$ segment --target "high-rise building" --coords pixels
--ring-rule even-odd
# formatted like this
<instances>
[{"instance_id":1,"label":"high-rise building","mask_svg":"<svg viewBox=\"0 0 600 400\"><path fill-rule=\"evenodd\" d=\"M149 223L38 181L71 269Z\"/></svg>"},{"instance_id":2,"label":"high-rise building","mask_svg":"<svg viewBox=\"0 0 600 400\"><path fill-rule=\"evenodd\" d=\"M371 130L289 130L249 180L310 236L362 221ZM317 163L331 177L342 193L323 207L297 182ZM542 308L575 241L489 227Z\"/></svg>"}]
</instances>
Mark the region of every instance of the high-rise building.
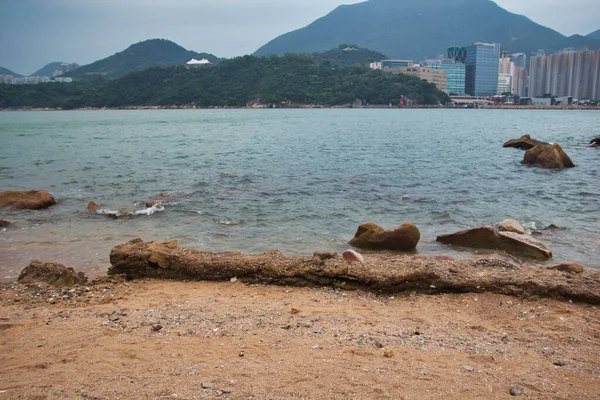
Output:
<instances>
[{"instance_id":1,"label":"high-rise building","mask_svg":"<svg viewBox=\"0 0 600 400\"><path fill-rule=\"evenodd\" d=\"M592 51L573 51L569 50L547 56L531 56L529 73L530 77L529 96L534 97L544 96L548 94L559 97L568 96L578 99L600 100L600 50Z\"/></svg>"},{"instance_id":2,"label":"high-rise building","mask_svg":"<svg viewBox=\"0 0 600 400\"><path fill-rule=\"evenodd\" d=\"M425 66L446 71L446 92L451 94L460 96L465 95L465 64L449 59L428 60L421 63L421 66Z\"/></svg>"},{"instance_id":3,"label":"high-rise building","mask_svg":"<svg viewBox=\"0 0 600 400\"><path fill-rule=\"evenodd\" d=\"M494 43L484 43L478 42L467 45L465 84L465 90L467 94L474 96L492 96L497 94L498 86L499 65L500 53L500 44Z\"/></svg>"},{"instance_id":4,"label":"high-rise building","mask_svg":"<svg viewBox=\"0 0 600 400\"><path fill-rule=\"evenodd\" d=\"M523 53L516 53L511 55L510 54L510 58L512 62L513 62L515 67L526 68L527 62L527 58L525 54Z\"/></svg>"},{"instance_id":5,"label":"high-rise building","mask_svg":"<svg viewBox=\"0 0 600 400\"><path fill-rule=\"evenodd\" d=\"M512 77L512 93L518 96L523 97L527 97L528 78L528 74L525 68L515 66Z\"/></svg>"},{"instance_id":6,"label":"high-rise building","mask_svg":"<svg viewBox=\"0 0 600 400\"><path fill-rule=\"evenodd\" d=\"M467 53L467 48L465 47L460 47L454 46L456 47L451 47L447 49L447 55L448 59L461 63L466 63Z\"/></svg>"},{"instance_id":7,"label":"high-rise building","mask_svg":"<svg viewBox=\"0 0 600 400\"><path fill-rule=\"evenodd\" d=\"M446 71L434 68L427 66L413 66L411 67L405 67L391 68L387 70L394 73L399 73L416 76L429 82L435 84L438 89L447 92L447 82Z\"/></svg>"}]
</instances>

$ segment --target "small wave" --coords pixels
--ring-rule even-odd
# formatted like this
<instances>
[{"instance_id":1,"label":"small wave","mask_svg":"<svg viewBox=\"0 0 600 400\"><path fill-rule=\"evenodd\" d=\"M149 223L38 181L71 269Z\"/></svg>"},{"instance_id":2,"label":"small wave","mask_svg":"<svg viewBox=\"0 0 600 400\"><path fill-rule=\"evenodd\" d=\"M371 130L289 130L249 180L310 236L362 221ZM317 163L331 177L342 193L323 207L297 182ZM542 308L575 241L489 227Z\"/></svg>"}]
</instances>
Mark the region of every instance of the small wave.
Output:
<instances>
[{"instance_id":1,"label":"small wave","mask_svg":"<svg viewBox=\"0 0 600 400\"><path fill-rule=\"evenodd\" d=\"M118 211L116 210L107 209L98 209L100 210L96 210L96 214L102 215L106 215L110 216L119 217L123 215Z\"/></svg>"},{"instance_id":2,"label":"small wave","mask_svg":"<svg viewBox=\"0 0 600 400\"><path fill-rule=\"evenodd\" d=\"M153 206L148 208L127 213L130 215L145 215L149 216L157 212L161 212L165 210L164 205L163 207L161 204L157 204Z\"/></svg>"},{"instance_id":3,"label":"small wave","mask_svg":"<svg viewBox=\"0 0 600 400\"><path fill-rule=\"evenodd\" d=\"M223 219L221 220L216 221L216 224L221 225L225 225L230 226L239 225L243 222L229 219Z\"/></svg>"}]
</instances>

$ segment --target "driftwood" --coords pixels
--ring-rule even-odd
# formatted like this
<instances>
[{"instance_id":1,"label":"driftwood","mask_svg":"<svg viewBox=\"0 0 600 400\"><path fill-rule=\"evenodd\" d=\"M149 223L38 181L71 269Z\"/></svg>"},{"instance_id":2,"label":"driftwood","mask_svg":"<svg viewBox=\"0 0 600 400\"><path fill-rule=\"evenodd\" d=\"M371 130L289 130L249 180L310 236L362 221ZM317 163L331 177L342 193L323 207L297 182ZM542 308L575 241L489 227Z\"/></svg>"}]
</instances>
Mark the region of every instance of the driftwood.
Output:
<instances>
[{"instance_id":1,"label":"driftwood","mask_svg":"<svg viewBox=\"0 0 600 400\"><path fill-rule=\"evenodd\" d=\"M179 247L176 241L156 242L145 242L139 238L117 246L111 252L109 274L123 274L130 279L145 277L184 280L228 280L234 277L243 282L301 286L332 286L386 293L413 291L432 293L441 292L487 292L515 296L536 296L568 299L600 305L600 272L586 270L579 274L536 266L518 266L503 260L483 259L475 261L456 261L443 257L430 258L392 255L366 255L364 263L346 261L340 257L327 258L303 256L289 257L278 251L257 255L244 255L232 252L226 253L205 252Z\"/></svg>"}]
</instances>

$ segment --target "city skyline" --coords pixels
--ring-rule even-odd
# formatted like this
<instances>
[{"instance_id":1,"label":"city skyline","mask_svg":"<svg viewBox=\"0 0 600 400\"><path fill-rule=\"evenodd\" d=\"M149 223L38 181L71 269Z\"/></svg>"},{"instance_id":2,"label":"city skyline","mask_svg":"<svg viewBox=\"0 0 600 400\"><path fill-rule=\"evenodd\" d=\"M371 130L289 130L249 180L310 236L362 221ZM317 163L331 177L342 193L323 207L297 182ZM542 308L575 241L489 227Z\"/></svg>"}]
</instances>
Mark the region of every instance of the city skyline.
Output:
<instances>
[{"instance_id":1,"label":"city skyline","mask_svg":"<svg viewBox=\"0 0 600 400\"><path fill-rule=\"evenodd\" d=\"M17 73L28 75L47 63L56 61L77 62L84 65L109 56L137 42L154 38L169 39L190 50L210 53L227 58L252 53L262 45L282 34L305 26L343 4L352 4L362 2L357 0L314 0L296 1L252 0L198 1L184 0L171 4L155 0L92 0L85 2L70 0L0 0L3 11L0 15L0 65ZM495 0L497 4L511 12L524 15L536 22L556 30L565 35L589 33L600 28L600 4L590 0L575 0L566 5L556 0Z\"/></svg>"}]
</instances>

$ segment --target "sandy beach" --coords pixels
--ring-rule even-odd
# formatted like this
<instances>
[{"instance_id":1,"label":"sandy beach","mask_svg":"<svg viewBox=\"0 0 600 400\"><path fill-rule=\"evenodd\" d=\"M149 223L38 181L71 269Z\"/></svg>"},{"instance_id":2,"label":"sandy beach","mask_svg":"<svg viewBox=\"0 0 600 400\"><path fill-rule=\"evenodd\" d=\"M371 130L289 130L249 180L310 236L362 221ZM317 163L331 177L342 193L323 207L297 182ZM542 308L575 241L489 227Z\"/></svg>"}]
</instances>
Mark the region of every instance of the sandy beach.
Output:
<instances>
[{"instance_id":1,"label":"sandy beach","mask_svg":"<svg viewBox=\"0 0 600 400\"><path fill-rule=\"evenodd\" d=\"M597 399L600 394L600 331L598 306L565 300L530 297L524 298L488 293L424 293L418 290L384 294L330 287L299 287L244 283L240 280L218 282L141 279L130 281L117 277L100 279L83 286L59 289L39 284L5 284L0 291L0 324L1 336L0 399L109 399L150 398L207 399L211 398L400 399L506 399L518 395L534 399Z\"/></svg>"}]
</instances>

